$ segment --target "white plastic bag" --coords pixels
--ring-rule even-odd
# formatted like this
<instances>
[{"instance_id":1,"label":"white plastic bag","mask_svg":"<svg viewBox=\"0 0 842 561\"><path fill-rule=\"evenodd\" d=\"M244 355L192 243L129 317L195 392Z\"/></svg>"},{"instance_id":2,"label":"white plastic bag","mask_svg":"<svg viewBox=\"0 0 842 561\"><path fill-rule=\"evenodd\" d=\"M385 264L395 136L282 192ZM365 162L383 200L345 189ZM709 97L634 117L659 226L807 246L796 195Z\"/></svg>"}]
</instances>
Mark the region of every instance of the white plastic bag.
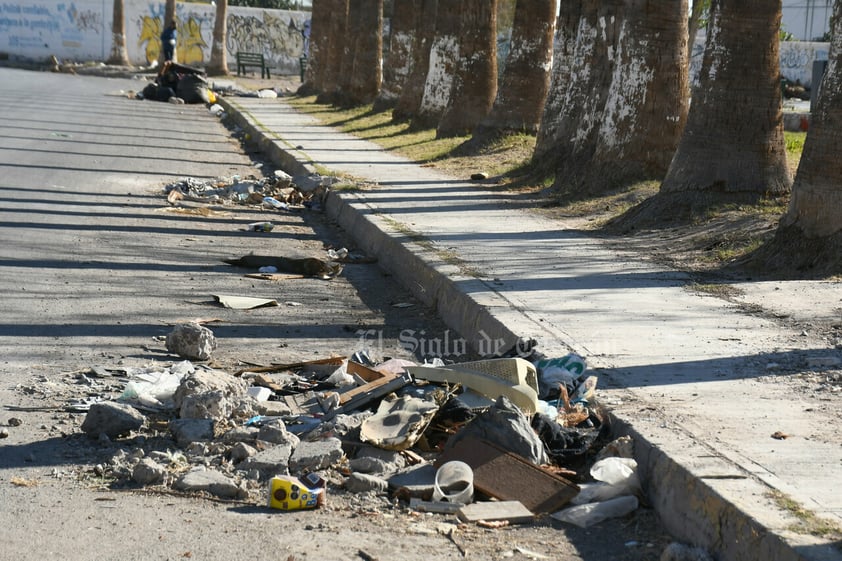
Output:
<instances>
[{"instance_id":1,"label":"white plastic bag","mask_svg":"<svg viewBox=\"0 0 842 561\"><path fill-rule=\"evenodd\" d=\"M639 505L638 500L635 496L622 496L604 501L574 506L552 514L551 517L557 520L573 524L582 528L586 528L609 518L625 516L637 509Z\"/></svg>"},{"instance_id":2,"label":"white plastic bag","mask_svg":"<svg viewBox=\"0 0 842 561\"><path fill-rule=\"evenodd\" d=\"M633 495L639 493L640 485L637 473L637 464L635 460L629 458L609 457L595 463L589 472L598 482L580 485L580 492L570 503L577 505L606 500L625 495Z\"/></svg>"}]
</instances>

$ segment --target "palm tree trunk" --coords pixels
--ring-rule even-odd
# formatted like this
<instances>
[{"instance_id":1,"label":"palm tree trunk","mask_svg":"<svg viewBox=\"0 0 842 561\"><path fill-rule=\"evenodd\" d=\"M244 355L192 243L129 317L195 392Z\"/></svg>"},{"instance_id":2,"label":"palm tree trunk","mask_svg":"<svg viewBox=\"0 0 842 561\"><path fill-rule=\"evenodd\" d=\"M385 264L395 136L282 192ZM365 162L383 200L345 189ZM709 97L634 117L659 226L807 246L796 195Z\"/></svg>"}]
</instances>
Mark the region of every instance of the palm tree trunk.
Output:
<instances>
[{"instance_id":1,"label":"palm tree trunk","mask_svg":"<svg viewBox=\"0 0 842 561\"><path fill-rule=\"evenodd\" d=\"M473 137L478 142L510 132L537 133L550 82L549 68L553 58L553 37L555 26L557 0L518 0L516 4L511 40L511 46L497 93L491 112L474 131Z\"/></svg>"},{"instance_id":2,"label":"palm tree trunk","mask_svg":"<svg viewBox=\"0 0 842 561\"><path fill-rule=\"evenodd\" d=\"M567 91L571 84L574 56L579 36L579 26L584 23L584 0L565 0L560 4L558 17L556 23L556 32L550 83L544 105L532 160L539 172L548 172L558 167L554 149L559 142L559 133L567 95Z\"/></svg>"},{"instance_id":3,"label":"palm tree trunk","mask_svg":"<svg viewBox=\"0 0 842 561\"><path fill-rule=\"evenodd\" d=\"M226 46L227 24L227 14L228 0L216 0L216 8L213 33L211 55L207 71L211 75L229 75L229 70L227 66Z\"/></svg>"},{"instance_id":4,"label":"palm tree trunk","mask_svg":"<svg viewBox=\"0 0 842 561\"><path fill-rule=\"evenodd\" d=\"M320 103L331 103L333 98L340 83L340 78L345 51L346 38L345 33L349 10L349 0L327 0L330 5L330 15L328 36L329 40L326 51L325 56L321 56L323 65L322 86L320 93L316 100Z\"/></svg>"},{"instance_id":5,"label":"palm tree trunk","mask_svg":"<svg viewBox=\"0 0 842 561\"><path fill-rule=\"evenodd\" d=\"M350 37L354 37L354 44L349 86L345 103L352 106L361 105L372 103L379 93L382 77L382 56L383 0L361 0L358 9Z\"/></svg>"},{"instance_id":6,"label":"palm tree trunk","mask_svg":"<svg viewBox=\"0 0 842 561\"><path fill-rule=\"evenodd\" d=\"M328 0L313 0L312 7L310 45L307 68L304 83L297 92L302 95L323 92L323 87L326 64L330 43L330 23L332 3Z\"/></svg>"},{"instance_id":7,"label":"palm tree trunk","mask_svg":"<svg viewBox=\"0 0 842 561\"><path fill-rule=\"evenodd\" d=\"M810 126L792 191L792 195L787 213L780 222L782 227L795 227L807 238L827 237L842 232L842 161L839 154L839 147L842 143L842 1L836 0L834 7L832 38L828 67L822 82L816 111L813 112Z\"/></svg>"},{"instance_id":8,"label":"palm tree trunk","mask_svg":"<svg viewBox=\"0 0 842 561\"><path fill-rule=\"evenodd\" d=\"M413 34L418 28L422 0L393 0L393 11L391 19L388 54L383 66L383 79L379 95L375 103L375 111L381 111L394 106L410 73L412 41Z\"/></svg>"},{"instance_id":9,"label":"palm tree trunk","mask_svg":"<svg viewBox=\"0 0 842 561\"><path fill-rule=\"evenodd\" d=\"M426 78L422 100L417 113L413 119L413 126L423 128L437 126L448 105L452 88L453 79L458 63L459 54L458 50L460 26L461 5L464 0L447 0L446 5L444 1L440 2L436 15L436 24L435 35L431 47L428 70Z\"/></svg>"},{"instance_id":10,"label":"palm tree trunk","mask_svg":"<svg viewBox=\"0 0 842 561\"><path fill-rule=\"evenodd\" d=\"M454 77L448 106L437 128L437 138L467 135L489 113L496 95L497 84L496 29L497 0L462 0L461 30L458 49L460 54L456 73Z\"/></svg>"},{"instance_id":11,"label":"palm tree trunk","mask_svg":"<svg viewBox=\"0 0 842 561\"><path fill-rule=\"evenodd\" d=\"M753 202L763 197L783 195L790 191L791 178L787 168L782 120L778 35L781 17L781 0L743 0L739 2L712 0L707 39L698 87L694 92L687 125L668 173L661 187L661 193L705 193L701 198L712 201L732 199Z\"/></svg>"},{"instance_id":12,"label":"palm tree trunk","mask_svg":"<svg viewBox=\"0 0 842 561\"><path fill-rule=\"evenodd\" d=\"M412 39L410 71L392 114L394 120L404 120L414 118L418 113L423 96L425 82L429 67L431 45L434 38L438 0L421 0L420 12Z\"/></svg>"},{"instance_id":13,"label":"palm tree trunk","mask_svg":"<svg viewBox=\"0 0 842 561\"><path fill-rule=\"evenodd\" d=\"M130 66L126 45L125 19L124 8L124 0L114 0L113 5L112 36L112 40L111 53L107 63L111 64L125 66Z\"/></svg>"}]
</instances>

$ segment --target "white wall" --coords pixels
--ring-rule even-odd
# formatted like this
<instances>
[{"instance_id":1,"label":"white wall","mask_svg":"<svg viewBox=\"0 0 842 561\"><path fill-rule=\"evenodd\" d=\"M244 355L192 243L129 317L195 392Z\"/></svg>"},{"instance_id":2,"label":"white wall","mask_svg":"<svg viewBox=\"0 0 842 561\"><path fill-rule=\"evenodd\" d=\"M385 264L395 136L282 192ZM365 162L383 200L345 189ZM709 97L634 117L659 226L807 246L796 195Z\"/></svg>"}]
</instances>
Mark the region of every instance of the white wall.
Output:
<instances>
[{"instance_id":1,"label":"white wall","mask_svg":"<svg viewBox=\"0 0 842 561\"><path fill-rule=\"evenodd\" d=\"M832 14L833 0L784 0L782 10L782 26L785 31L792 34L796 39L804 41L814 41L822 37L829 29L829 22Z\"/></svg>"},{"instance_id":2,"label":"white wall","mask_svg":"<svg viewBox=\"0 0 842 561\"><path fill-rule=\"evenodd\" d=\"M63 61L105 61L111 53L112 0L0 0L0 51L17 60L43 61L53 54ZM298 74L298 59L305 48L300 30L311 13L234 7L228 7L228 66L235 72L234 57L237 51L261 52L268 58L271 66L284 74ZM127 47L130 61L136 65L145 65L157 59L160 46L159 38L164 11L164 1L125 0ZM209 4L177 3L178 39L177 52L178 62L199 66L207 65L210 55L215 7Z\"/></svg>"}]
</instances>

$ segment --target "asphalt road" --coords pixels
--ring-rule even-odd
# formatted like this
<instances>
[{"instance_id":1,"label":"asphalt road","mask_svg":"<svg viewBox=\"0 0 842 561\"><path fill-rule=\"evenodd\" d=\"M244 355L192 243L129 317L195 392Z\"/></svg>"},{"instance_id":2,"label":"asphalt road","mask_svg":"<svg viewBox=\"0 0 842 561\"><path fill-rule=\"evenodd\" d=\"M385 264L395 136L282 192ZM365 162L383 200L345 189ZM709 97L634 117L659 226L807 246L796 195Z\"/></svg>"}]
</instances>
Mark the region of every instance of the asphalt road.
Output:
<instances>
[{"instance_id":1,"label":"asphalt road","mask_svg":"<svg viewBox=\"0 0 842 561\"><path fill-rule=\"evenodd\" d=\"M77 368L114 357L151 360L168 358L162 345L153 339L169 332L174 323L188 319L213 317L223 320L213 328L220 343L216 358L226 364L239 360L284 362L355 351L362 330L379 334L388 324L419 333L430 327L423 308L393 308L409 298L372 265L349 265L342 278L329 282L307 279L277 283L248 279L221 260L253 253L298 257L326 257L323 244L348 245L345 239L316 213L279 213L237 205L221 207L211 217L171 213L161 188L183 177L206 179L272 173L241 151L238 140L203 105L177 105L131 99L127 92L142 90L145 80L111 79L0 69L0 106L5 117L0 126L0 198L0 271L0 300L4 316L0 325L0 355L6 369L26 368L39 362ZM276 299L287 306L242 312L219 308L212 294L236 294ZM271 219L277 228L267 235L245 231L248 223Z\"/></svg>"},{"instance_id":2,"label":"asphalt road","mask_svg":"<svg viewBox=\"0 0 842 561\"><path fill-rule=\"evenodd\" d=\"M0 311L0 405L49 407L43 411L0 411L0 426L9 436L0 441L0 537L5 557L19 559L360 559L363 551L379 559L513 559L542 558L581 560L656 560L667 539L651 510L642 508L633 516L584 531L552 522L493 531L469 526L447 537L451 516L420 516L386 499L363 496L332 500L328 508L306 513L277 514L263 508L152 494L109 491L93 467L119 451L133 452L133 443L97 443L78 433L79 416L49 409L80 388L71 388L73 371L93 366L133 366L177 360L160 340L179 320L217 318L212 327L219 342L214 364L225 369L246 362L265 364L347 354L369 345L374 355L409 355L396 342L401 333L429 339L445 335L444 325L373 265L350 265L334 280L296 279L274 282L249 279L220 260L253 252L289 256L324 257L324 244L347 245L346 237L316 212L280 214L243 206L224 207L207 217L170 212L161 187L182 177L211 178L272 172L257 156L244 153L233 133L203 107L139 101L127 94L142 89L144 81L40 73L0 68ZM237 294L277 299L282 306L241 312L218 307L213 294ZM278 227L268 235L244 231L248 223L271 219ZM370 344L371 334L383 334L382 344ZM360 341L361 330L370 336L366 346Z\"/></svg>"}]
</instances>

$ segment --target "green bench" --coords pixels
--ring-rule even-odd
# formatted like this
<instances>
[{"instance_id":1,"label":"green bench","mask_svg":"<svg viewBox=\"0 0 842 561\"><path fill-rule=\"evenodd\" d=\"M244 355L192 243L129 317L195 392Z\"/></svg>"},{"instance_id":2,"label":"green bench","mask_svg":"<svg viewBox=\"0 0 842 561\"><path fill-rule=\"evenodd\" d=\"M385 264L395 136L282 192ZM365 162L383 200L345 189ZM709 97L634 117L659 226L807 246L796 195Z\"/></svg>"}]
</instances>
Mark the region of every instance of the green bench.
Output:
<instances>
[{"instance_id":1,"label":"green bench","mask_svg":"<svg viewBox=\"0 0 842 561\"><path fill-rule=\"evenodd\" d=\"M269 79L270 77L269 67L266 65L264 55L261 53L237 52L236 56L237 66L237 74L238 76L246 73L246 68L252 67L255 68L260 67L261 71L261 78Z\"/></svg>"}]
</instances>

